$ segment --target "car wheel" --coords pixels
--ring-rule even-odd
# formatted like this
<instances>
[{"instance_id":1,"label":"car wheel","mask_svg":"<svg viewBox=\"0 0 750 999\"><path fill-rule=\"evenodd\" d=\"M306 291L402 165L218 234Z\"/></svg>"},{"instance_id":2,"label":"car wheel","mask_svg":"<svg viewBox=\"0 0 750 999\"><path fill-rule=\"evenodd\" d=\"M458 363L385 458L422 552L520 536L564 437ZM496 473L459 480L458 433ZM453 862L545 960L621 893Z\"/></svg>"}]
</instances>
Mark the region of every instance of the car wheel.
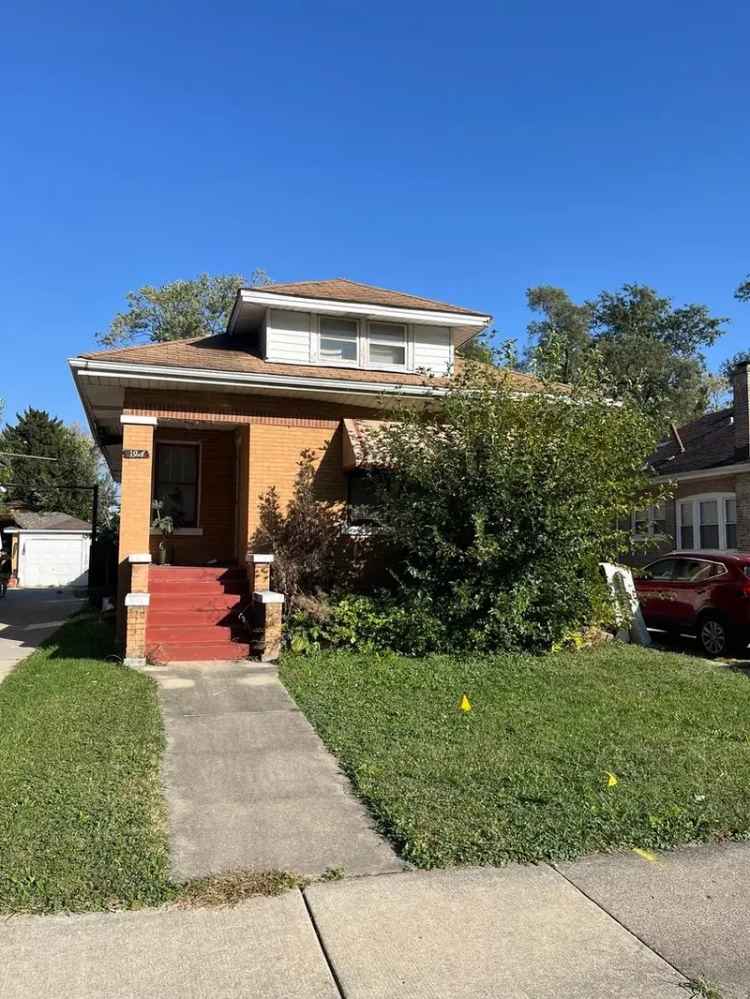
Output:
<instances>
[{"instance_id":1,"label":"car wheel","mask_svg":"<svg viewBox=\"0 0 750 999\"><path fill-rule=\"evenodd\" d=\"M731 644L730 635L726 625L722 619L713 615L706 615L700 622L698 633L698 639L702 649L710 657L722 656L728 654Z\"/></svg>"}]
</instances>

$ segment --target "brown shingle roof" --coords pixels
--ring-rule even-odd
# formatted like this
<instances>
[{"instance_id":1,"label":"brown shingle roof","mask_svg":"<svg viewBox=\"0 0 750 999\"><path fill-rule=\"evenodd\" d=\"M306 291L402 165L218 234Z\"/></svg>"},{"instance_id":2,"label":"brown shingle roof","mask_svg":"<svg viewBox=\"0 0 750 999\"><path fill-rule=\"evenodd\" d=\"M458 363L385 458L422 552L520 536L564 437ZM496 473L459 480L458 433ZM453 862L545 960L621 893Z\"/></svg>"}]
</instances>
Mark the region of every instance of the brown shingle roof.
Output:
<instances>
[{"instance_id":1,"label":"brown shingle roof","mask_svg":"<svg viewBox=\"0 0 750 999\"><path fill-rule=\"evenodd\" d=\"M52 511L48 512L41 512L16 510L12 512L13 519L19 528L27 530L66 531L89 531L91 527L90 523L64 513Z\"/></svg>"},{"instance_id":2,"label":"brown shingle roof","mask_svg":"<svg viewBox=\"0 0 750 999\"><path fill-rule=\"evenodd\" d=\"M271 284L246 290L283 294L309 298L317 298L357 303L446 312L452 312L475 316L484 316L488 314L426 298L340 278L324 280Z\"/></svg>"},{"instance_id":3,"label":"brown shingle roof","mask_svg":"<svg viewBox=\"0 0 750 999\"><path fill-rule=\"evenodd\" d=\"M671 438L660 445L651 457L649 463L658 475L669 475L715 468L733 464L735 460L735 440L733 418L733 408L729 408L707 414L678 428L678 433L685 449L683 453L675 439Z\"/></svg>"},{"instance_id":4,"label":"brown shingle roof","mask_svg":"<svg viewBox=\"0 0 750 999\"><path fill-rule=\"evenodd\" d=\"M207 371L228 372L355 381L395 385L428 385L443 386L449 384L446 377L428 377L422 374L379 371L308 364L291 364L265 361L258 353L257 338L252 335L222 335L159 343L80 354L83 358L123 363L199 369ZM518 387L532 389L540 385L532 376L514 372L511 376Z\"/></svg>"}]
</instances>

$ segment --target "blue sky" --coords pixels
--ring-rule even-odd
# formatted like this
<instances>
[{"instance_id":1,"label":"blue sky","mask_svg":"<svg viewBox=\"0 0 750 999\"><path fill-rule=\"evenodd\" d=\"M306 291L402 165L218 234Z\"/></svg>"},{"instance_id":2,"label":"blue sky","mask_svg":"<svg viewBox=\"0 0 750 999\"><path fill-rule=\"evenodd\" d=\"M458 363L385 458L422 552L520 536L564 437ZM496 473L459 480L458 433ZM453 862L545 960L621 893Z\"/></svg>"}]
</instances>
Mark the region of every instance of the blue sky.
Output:
<instances>
[{"instance_id":1,"label":"blue sky","mask_svg":"<svg viewBox=\"0 0 750 999\"><path fill-rule=\"evenodd\" d=\"M750 343L750 306L733 301L733 290L750 268L749 8L740 2L659 4L441 3L173 4L133 2L115 5L12 5L4 11L0 64L2 151L0 155L0 331L7 416L31 403L70 420L82 417L64 359L89 348L130 289L205 272L249 272L260 266L282 281L344 276L491 311L501 334L522 338L528 320L523 291L533 284L553 283L581 299L630 281L647 282L679 303L696 300L733 319L731 331L710 353L712 365Z\"/></svg>"}]
</instances>

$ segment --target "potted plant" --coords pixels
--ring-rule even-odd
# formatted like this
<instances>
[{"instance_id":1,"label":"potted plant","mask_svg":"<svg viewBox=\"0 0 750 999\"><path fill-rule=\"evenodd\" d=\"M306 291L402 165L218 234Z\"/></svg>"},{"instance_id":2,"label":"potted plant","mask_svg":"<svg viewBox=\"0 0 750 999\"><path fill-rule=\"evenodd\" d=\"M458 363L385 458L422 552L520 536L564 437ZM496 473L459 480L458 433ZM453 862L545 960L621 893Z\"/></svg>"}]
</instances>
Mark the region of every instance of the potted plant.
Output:
<instances>
[{"instance_id":1,"label":"potted plant","mask_svg":"<svg viewBox=\"0 0 750 999\"><path fill-rule=\"evenodd\" d=\"M164 503L159 500L154 500L152 504L154 515L151 528L158 531L163 536L159 543L159 564L163 565L167 563L167 547L163 538L173 535L175 529L174 525L174 521L172 517L163 513Z\"/></svg>"}]
</instances>

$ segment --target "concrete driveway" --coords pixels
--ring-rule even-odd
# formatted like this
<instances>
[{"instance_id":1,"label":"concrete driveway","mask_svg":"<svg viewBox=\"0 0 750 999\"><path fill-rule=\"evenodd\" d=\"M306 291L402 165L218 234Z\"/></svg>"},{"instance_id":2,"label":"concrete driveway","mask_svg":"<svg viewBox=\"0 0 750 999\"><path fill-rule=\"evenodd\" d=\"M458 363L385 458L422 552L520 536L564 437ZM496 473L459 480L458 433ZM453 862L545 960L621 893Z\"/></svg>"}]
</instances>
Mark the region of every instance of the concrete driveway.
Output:
<instances>
[{"instance_id":1,"label":"concrete driveway","mask_svg":"<svg viewBox=\"0 0 750 999\"><path fill-rule=\"evenodd\" d=\"M159 696L168 740L162 778L169 811L172 874L180 880L239 868L278 869L317 877L328 869L339 868L349 876L400 871L404 866L372 826L366 811L353 794L346 778L279 680L274 666L247 662L189 663L143 668L159 683Z\"/></svg>"},{"instance_id":2,"label":"concrete driveway","mask_svg":"<svg viewBox=\"0 0 750 999\"><path fill-rule=\"evenodd\" d=\"M47 590L10 589L5 598L0 598L0 681L23 659L32 652L61 626L67 618L85 604L85 600L65 591Z\"/></svg>"}]
</instances>

